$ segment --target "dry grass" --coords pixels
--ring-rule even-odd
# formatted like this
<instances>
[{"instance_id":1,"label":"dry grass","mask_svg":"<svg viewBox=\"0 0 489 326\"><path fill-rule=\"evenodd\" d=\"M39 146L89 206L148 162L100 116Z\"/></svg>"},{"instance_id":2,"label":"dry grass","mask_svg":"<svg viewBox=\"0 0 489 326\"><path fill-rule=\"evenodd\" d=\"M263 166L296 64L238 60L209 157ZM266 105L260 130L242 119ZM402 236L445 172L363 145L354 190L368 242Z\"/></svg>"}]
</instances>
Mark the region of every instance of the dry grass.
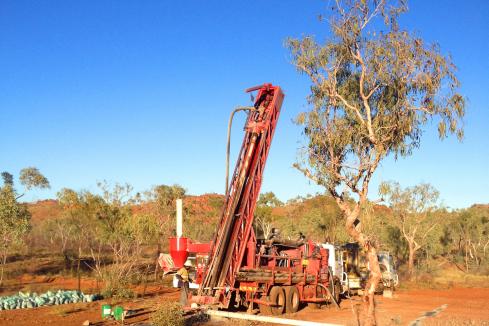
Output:
<instances>
[{"instance_id":1,"label":"dry grass","mask_svg":"<svg viewBox=\"0 0 489 326\"><path fill-rule=\"evenodd\" d=\"M457 286L475 288L485 288L489 287L489 275L480 275L465 273L461 271L457 270L449 269L444 269L446 270L441 270L436 273L433 278L433 281L438 284L443 285L450 287Z\"/></svg>"},{"instance_id":2,"label":"dry grass","mask_svg":"<svg viewBox=\"0 0 489 326\"><path fill-rule=\"evenodd\" d=\"M484 275L472 273L466 273L455 267L447 264L443 264L432 270L425 272L418 272L416 276L411 280L403 279L400 283L400 289L449 289L454 287L475 288L489 288L489 275Z\"/></svg>"},{"instance_id":3,"label":"dry grass","mask_svg":"<svg viewBox=\"0 0 489 326\"><path fill-rule=\"evenodd\" d=\"M152 314L151 319L152 324L156 326L182 326L185 324L185 320L183 316L183 311L181 306L179 303L166 301L161 303L156 309L154 313Z\"/></svg>"}]
</instances>

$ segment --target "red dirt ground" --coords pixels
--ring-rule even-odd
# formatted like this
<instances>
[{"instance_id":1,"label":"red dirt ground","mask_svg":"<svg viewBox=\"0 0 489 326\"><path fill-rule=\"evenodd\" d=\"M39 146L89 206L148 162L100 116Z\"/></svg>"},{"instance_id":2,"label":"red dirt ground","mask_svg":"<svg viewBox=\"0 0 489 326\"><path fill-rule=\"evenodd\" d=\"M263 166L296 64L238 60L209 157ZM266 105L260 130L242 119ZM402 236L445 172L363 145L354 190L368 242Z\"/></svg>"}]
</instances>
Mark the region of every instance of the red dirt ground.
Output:
<instances>
[{"instance_id":1,"label":"red dirt ground","mask_svg":"<svg viewBox=\"0 0 489 326\"><path fill-rule=\"evenodd\" d=\"M446 304L446 308L433 317L427 317L421 321L423 325L489 325L489 289L452 288L447 290L404 290L395 292L394 298L385 298L377 295L377 321L379 325L408 325L424 314ZM343 300L339 311L332 307L317 311L305 309L295 314L294 319L300 319L327 322L348 325L357 325L356 318L356 311L363 313L360 297L354 297L353 300Z\"/></svg>"},{"instance_id":2,"label":"red dirt ground","mask_svg":"<svg viewBox=\"0 0 489 326\"><path fill-rule=\"evenodd\" d=\"M133 289L136 293L141 295L144 292L145 297L131 300L118 300L114 299L102 300L90 303L79 303L45 307L4 311L0 311L0 325L17 325L21 326L34 325L75 325L80 326L85 320L89 320L92 325L120 325L120 323L113 321L104 321L101 317L101 308L103 304L109 304L113 306L120 305L129 310L141 309L138 314L132 317L126 325L149 320L149 315L157 304L162 301L177 301L179 296L178 289L171 288L161 285L148 285L144 291L141 285ZM16 286L11 285L2 291L2 295L8 295L17 292L19 288L24 291L28 291L41 293L49 290L66 289L77 289L78 283L77 278L53 277L38 276L34 277L25 275L16 280ZM81 279L81 290L86 293L96 293L97 286L96 281L89 279Z\"/></svg>"},{"instance_id":3,"label":"red dirt ground","mask_svg":"<svg viewBox=\"0 0 489 326\"><path fill-rule=\"evenodd\" d=\"M377 319L379 325L407 325L425 313L433 310L444 305L448 307L435 316L425 318L422 325L489 325L489 289L459 288L453 288L446 290L402 290L395 293L394 298L377 297ZM151 313L158 303L167 300L178 301L178 290L155 285L147 287L146 298L122 301L104 300L91 303L82 303L8 311L0 311L0 325L73 325L80 326L86 319L97 325L119 325L114 321L103 321L101 317L101 304L121 305L126 309L140 309L137 315L126 320L126 325L135 324L148 321ZM356 318L356 311L363 312L359 297L355 297L351 300L343 300L339 310L333 307L328 307L318 310L307 307L292 315L285 317L294 319L325 322L346 325L357 325ZM54 288L73 288L77 280L57 279L44 285ZM212 325L228 325L231 321L212 322ZM85 282L85 286L92 285Z\"/></svg>"}]
</instances>

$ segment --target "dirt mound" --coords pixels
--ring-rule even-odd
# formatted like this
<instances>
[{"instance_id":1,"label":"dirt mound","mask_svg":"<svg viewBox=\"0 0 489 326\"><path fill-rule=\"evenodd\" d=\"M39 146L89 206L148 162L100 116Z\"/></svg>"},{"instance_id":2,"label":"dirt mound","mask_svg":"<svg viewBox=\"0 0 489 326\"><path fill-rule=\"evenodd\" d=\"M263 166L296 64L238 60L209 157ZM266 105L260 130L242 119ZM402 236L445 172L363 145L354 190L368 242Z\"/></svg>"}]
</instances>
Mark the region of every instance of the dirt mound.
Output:
<instances>
[{"instance_id":1,"label":"dirt mound","mask_svg":"<svg viewBox=\"0 0 489 326\"><path fill-rule=\"evenodd\" d=\"M32 220L31 218L32 223L36 224L50 218L54 218L60 215L62 211L61 207L57 200L51 199L43 200L32 203L26 204L28 205L28 209L32 215Z\"/></svg>"}]
</instances>

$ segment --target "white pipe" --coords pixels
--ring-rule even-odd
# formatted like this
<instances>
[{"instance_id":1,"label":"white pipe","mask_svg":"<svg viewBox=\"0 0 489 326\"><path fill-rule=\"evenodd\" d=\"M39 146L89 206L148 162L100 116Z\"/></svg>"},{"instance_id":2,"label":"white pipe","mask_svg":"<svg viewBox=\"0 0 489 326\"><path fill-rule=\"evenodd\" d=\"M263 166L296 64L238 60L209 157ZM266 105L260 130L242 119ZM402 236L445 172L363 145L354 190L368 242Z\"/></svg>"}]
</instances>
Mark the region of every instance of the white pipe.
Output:
<instances>
[{"instance_id":1,"label":"white pipe","mask_svg":"<svg viewBox=\"0 0 489 326\"><path fill-rule=\"evenodd\" d=\"M235 313L226 311L208 310L205 313L211 316L231 318L246 320L250 320L255 321L272 323L286 325L309 326L342 326L338 324L334 324L317 322L298 320L288 319L276 317L256 315L241 313Z\"/></svg>"},{"instance_id":2,"label":"white pipe","mask_svg":"<svg viewBox=\"0 0 489 326\"><path fill-rule=\"evenodd\" d=\"M183 233L183 226L182 207L182 199L177 199L176 202L176 234L178 238L182 237Z\"/></svg>"}]
</instances>

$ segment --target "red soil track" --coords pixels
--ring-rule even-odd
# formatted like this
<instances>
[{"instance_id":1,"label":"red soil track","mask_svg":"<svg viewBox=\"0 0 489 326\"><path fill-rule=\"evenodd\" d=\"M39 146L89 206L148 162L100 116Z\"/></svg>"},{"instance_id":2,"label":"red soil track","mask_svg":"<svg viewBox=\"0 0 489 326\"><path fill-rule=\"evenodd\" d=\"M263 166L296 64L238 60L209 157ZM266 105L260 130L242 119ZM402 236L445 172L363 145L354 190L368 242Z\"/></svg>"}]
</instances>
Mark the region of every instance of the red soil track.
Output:
<instances>
[{"instance_id":1,"label":"red soil track","mask_svg":"<svg viewBox=\"0 0 489 326\"><path fill-rule=\"evenodd\" d=\"M489 325L489 289L461 288L454 288L446 290L404 290L396 292L394 298L377 297L377 319L379 325L407 325L425 313L447 304L446 308L434 317L427 317L422 321L424 325ZM58 306L0 312L0 325L73 325L80 326L86 319L97 325L118 325L113 321L101 321L101 304L108 303L114 305L121 305L126 309L142 309L138 316L126 320L126 325L147 321L152 311L159 302L167 300L174 301L178 300L178 290L161 286L152 286L148 288L147 298L124 301L103 301L88 303L69 304ZM286 317L301 320L320 321L348 325L357 325L356 318L356 310L362 315L362 306L359 298L354 296L353 300L342 300L340 311L333 307L316 310L306 307L295 314ZM230 324L230 322L217 322L212 325L223 325ZM64 281L59 284L69 286L68 281Z\"/></svg>"}]
</instances>

